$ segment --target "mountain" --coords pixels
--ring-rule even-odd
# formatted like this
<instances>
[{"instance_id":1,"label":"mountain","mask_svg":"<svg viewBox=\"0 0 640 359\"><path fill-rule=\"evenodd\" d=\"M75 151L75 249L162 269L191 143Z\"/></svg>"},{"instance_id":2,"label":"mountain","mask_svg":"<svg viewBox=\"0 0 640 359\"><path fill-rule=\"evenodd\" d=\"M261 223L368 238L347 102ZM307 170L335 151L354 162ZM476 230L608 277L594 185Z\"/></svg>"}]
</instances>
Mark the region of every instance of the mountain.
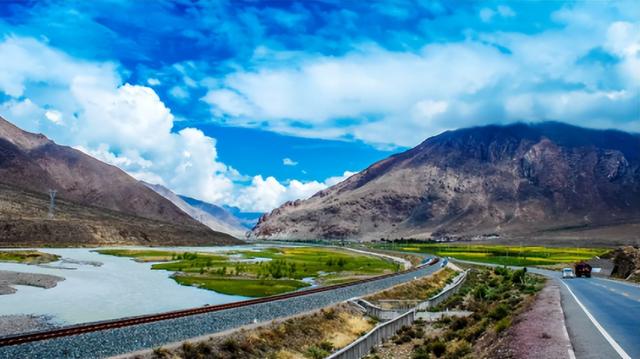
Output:
<instances>
[{"instance_id":1,"label":"mountain","mask_svg":"<svg viewBox=\"0 0 640 359\"><path fill-rule=\"evenodd\" d=\"M183 200L193 207L200 209L229 224L241 228L246 232L254 227L262 213L246 212L242 212L239 208L225 205L219 206L192 198L185 196L180 196Z\"/></svg>"},{"instance_id":2,"label":"mountain","mask_svg":"<svg viewBox=\"0 0 640 359\"><path fill-rule=\"evenodd\" d=\"M192 203L198 203L198 206L189 204L182 196L179 196L167 188L161 185L151 184L144 182L142 183L170 201L184 212L194 219L215 231L229 234L237 238L244 238L245 234L249 229L242 226L232 215L221 208L212 204L195 200L196 199L190 199ZM201 207L210 208L210 211L203 210Z\"/></svg>"},{"instance_id":3,"label":"mountain","mask_svg":"<svg viewBox=\"0 0 640 359\"><path fill-rule=\"evenodd\" d=\"M84 223L88 226L92 223L101 228L106 228L110 222L100 223L99 212L103 211L106 218L114 218L110 214L117 213L117 218L129 218L131 223L138 223L136 228L126 226L127 220L122 221L121 234L113 235L108 239L88 236L84 238L90 243L113 240L123 243L144 243L149 242L143 237L151 235L153 244L162 244L162 238L153 231L145 232L143 223L155 223L163 223L172 228L183 228L194 236L186 236L199 244L223 242L228 243L238 242L229 236L212 231L190 217L172 203L145 186L118 168L102 162L73 148L57 145L43 135L30 133L22 130L0 117L0 182L7 194L0 206L2 216L0 220L6 223L7 218L29 219L37 222L41 219L39 206L46 208L49 199L44 202L28 202L26 198L34 199L41 195L48 197L49 188L57 190L57 199L68 204L76 214L81 213L78 208L86 208L91 214L91 221ZM12 231L5 228L0 239L10 244L12 236L18 233L32 233L31 229L23 228ZM49 221L43 226L52 230L63 224ZM20 196L25 196L25 203L33 203L35 207L26 207L16 204L21 202ZM27 222L11 222L11 226L26 226ZM184 239L181 243L188 244L188 239ZM77 217L64 217L70 220Z\"/></svg>"},{"instance_id":4,"label":"mountain","mask_svg":"<svg viewBox=\"0 0 640 359\"><path fill-rule=\"evenodd\" d=\"M472 239L492 237L511 238L554 237L579 238L605 236L614 232L619 240L640 240L640 136L613 130L592 130L554 122L534 124L495 125L448 131L428 139L416 147L378 162L363 171L332 187L319 192L309 199L289 202L262 217L251 234L256 237L298 239L329 238L354 238L367 239L390 238Z\"/></svg>"}]
</instances>

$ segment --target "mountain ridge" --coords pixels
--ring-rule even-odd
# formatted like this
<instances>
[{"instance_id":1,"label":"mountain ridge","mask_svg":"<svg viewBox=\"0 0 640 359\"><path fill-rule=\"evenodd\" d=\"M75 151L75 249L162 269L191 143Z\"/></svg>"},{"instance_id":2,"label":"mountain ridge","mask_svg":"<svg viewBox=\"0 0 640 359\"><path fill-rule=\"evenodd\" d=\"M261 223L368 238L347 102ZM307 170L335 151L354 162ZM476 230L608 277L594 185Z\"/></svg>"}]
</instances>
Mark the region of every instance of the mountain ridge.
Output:
<instances>
[{"instance_id":1,"label":"mountain ridge","mask_svg":"<svg viewBox=\"0 0 640 359\"><path fill-rule=\"evenodd\" d=\"M142 184L119 168L102 162L74 148L58 145L43 135L23 131L0 116L0 182L5 193L0 204L2 245L24 243L25 236L37 236L37 243L46 242L46 233L50 234L53 243L65 243L64 233L74 228L81 233L71 243L93 245L98 243L145 244L161 245L165 236L168 243L196 244L241 243L232 237L211 230L185 213L171 202ZM48 200L34 200L43 196L47 199L50 188L57 191L56 202L67 203L70 215L63 216L64 220L49 220L40 207L48 206ZM184 239L178 238L180 230L185 232ZM89 215L85 215L77 208L84 208ZM167 229L167 234L163 237L161 227ZM31 205L21 205L23 201Z\"/></svg>"},{"instance_id":2,"label":"mountain ridge","mask_svg":"<svg viewBox=\"0 0 640 359\"><path fill-rule=\"evenodd\" d=\"M357 174L334 186L319 192L307 200L288 202L261 218L251 235L261 238L309 239L316 238L355 238L366 239L410 237L437 239L444 238L470 238L492 234L511 236L556 228L587 225L595 227L621 221L637 222L640 217L640 136L614 130L592 130L555 122L545 122L536 124L493 125L448 131L427 139L415 147L377 162Z\"/></svg>"},{"instance_id":3,"label":"mountain ridge","mask_svg":"<svg viewBox=\"0 0 640 359\"><path fill-rule=\"evenodd\" d=\"M214 213L206 211L199 207L192 205L185 200L183 196L178 195L162 185L152 184L142 181L142 183L170 201L194 219L215 231L228 234L238 238L243 238L248 229L244 227L230 214L220 207L202 201L198 201L211 207L219 209L220 210ZM192 199L194 201L198 200Z\"/></svg>"}]
</instances>

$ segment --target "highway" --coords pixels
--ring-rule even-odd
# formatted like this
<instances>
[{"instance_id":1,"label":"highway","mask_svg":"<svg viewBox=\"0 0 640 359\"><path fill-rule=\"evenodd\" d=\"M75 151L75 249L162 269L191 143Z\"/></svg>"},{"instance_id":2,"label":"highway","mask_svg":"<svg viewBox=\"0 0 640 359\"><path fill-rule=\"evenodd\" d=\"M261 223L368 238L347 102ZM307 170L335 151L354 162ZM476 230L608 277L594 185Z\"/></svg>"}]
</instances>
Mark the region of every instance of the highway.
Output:
<instances>
[{"instance_id":1,"label":"highway","mask_svg":"<svg viewBox=\"0 0 640 359\"><path fill-rule=\"evenodd\" d=\"M569 334L573 345L576 358L640 358L640 287L615 281L597 278L581 278L562 280L559 273L553 273L554 278L564 284L561 291L563 309L565 313Z\"/></svg>"},{"instance_id":2,"label":"highway","mask_svg":"<svg viewBox=\"0 0 640 359\"><path fill-rule=\"evenodd\" d=\"M527 268L531 272L546 276L561 283L561 299L568 333L577 359L598 359L607 358L640 359L640 286L628 283L595 277L587 278L562 279L560 271L552 271L534 268ZM458 262L480 265L488 265L484 263L454 260Z\"/></svg>"}]
</instances>

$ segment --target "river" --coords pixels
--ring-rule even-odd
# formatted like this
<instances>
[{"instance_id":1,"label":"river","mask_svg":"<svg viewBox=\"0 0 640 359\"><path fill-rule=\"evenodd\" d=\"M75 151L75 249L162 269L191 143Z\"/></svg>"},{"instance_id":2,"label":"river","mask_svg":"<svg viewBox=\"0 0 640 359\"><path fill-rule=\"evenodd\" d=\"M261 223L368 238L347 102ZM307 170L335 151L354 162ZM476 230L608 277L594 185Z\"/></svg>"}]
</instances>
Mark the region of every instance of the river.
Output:
<instances>
[{"instance_id":1,"label":"river","mask_svg":"<svg viewBox=\"0 0 640 359\"><path fill-rule=\"evenodd\" d=\"M39 251L55 254L71 261L58 261L43 266L9 263L0 263L0 270L48 274L64 277L64 281L59 282L56 287L47 289L25 286L15 286L18 292L8 295L0 295L0 315L17 314L28 314L49 316L55 324L73 324L141 315L208 305L220 304L242 300L246 297L221 294L216 292L178 284L170 278L172 272L150 269L152 263L138 263L129 258L104 255L94 252L97 248L38 248ZM236 250L251 250L272 246L254 245L211 247L155 247L151 249L213 252ZM102 266L80 263L87 262L101 262ZM148 249L143 247L125 247Z\"/></svg>"}]
</instances>

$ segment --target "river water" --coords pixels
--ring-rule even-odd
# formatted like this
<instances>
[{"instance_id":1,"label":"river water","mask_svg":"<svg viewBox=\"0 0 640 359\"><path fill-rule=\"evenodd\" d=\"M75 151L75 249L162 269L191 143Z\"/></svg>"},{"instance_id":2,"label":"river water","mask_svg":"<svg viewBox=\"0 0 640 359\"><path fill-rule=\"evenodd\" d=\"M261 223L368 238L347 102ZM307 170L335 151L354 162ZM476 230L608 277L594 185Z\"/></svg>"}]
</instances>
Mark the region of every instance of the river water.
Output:
<instances>
[{"instance_id":1,"label":"river water","mask_svg":"<svg viewBox=\"0 0 640 359\"><path fill-rule=\"evenodd\" d=\"M247 297L226 295L207 290L177 284L170 276L172 272L150 269L152 263L138 263L129 258L104 255L94 252L95 248L66 248L62 249L48 248L39 248L38 250L59 255L64 259L71 260L51 263L44 266L8 263L0 263L0 270L5 270L34 273L50 274L66 278L53 288L45 289L27 286L16 286L17 292L9 295L0 295L0 315L17 314L28 314L49 316L56 324L73 324L141 315L208 305L220 304L242 300ZM265 247L258 245L243 246L211 247L156 247L151 249L209 252L236 250L253 250ZM86 261L101 262L102 266L80 263Z\"/></svg>"}]
</instances>

